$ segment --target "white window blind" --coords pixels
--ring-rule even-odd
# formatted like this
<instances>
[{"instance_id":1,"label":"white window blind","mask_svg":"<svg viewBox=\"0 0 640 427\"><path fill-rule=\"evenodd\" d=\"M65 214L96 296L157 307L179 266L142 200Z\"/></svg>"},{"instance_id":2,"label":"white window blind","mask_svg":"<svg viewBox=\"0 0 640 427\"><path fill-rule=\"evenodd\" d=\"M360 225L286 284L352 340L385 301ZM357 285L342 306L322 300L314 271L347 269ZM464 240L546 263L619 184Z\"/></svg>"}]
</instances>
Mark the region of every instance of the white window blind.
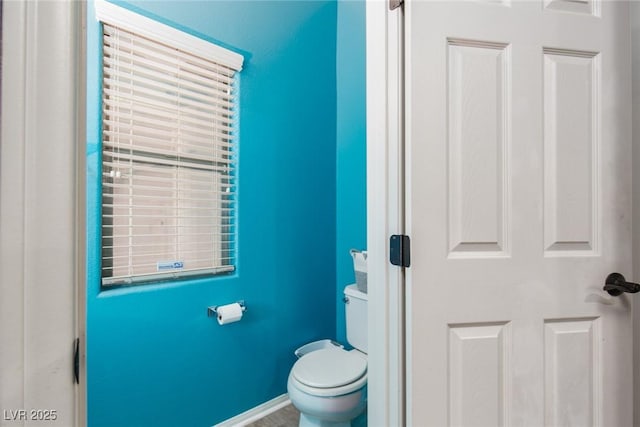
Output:
<instances>
[{"instance_id":1,"label":"white window blind","mask_svg":"<svg viewBox=\"0 0 640 427\"><path fill-rule=\"evenodd\" d=\"M103 23L103 74L102 229L102 285L125 284L190 275L211 274L233 271L235 262L235 108L236 70L223 64L107 23Z\"/></svg>"}]
</instances>

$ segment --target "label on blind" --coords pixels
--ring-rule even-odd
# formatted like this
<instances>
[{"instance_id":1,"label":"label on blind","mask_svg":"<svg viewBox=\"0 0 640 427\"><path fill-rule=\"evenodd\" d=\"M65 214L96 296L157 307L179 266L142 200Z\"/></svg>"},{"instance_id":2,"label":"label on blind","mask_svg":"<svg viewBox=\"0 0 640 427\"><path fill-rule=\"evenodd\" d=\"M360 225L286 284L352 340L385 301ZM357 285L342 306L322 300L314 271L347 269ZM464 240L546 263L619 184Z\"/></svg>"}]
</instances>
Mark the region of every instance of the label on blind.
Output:
<instances>
[{"instance_id":1,"label":"label on blind","mask_svg":"<svg viewBox=\"0 0 640 427\"><path fill-rule=\"evenodd\" d=\"M161 271L178 270L184 268L184 262L182 261L161 261L157 262L157 271Z\"/></svg>"}]
</instances>

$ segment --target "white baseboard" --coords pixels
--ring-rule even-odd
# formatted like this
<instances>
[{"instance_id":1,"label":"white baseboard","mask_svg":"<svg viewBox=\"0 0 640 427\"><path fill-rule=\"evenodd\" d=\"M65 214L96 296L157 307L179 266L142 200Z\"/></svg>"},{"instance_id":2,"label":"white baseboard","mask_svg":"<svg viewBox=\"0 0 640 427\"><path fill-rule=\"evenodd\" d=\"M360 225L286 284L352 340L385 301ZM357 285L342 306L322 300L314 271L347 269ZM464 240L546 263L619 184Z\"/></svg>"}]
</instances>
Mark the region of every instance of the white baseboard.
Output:
<instances>
[{"instance_id":1,"label":"white baseboard","mask_svg":"<svg viewBox=\"0 0 640 427\"><path fill-rule=\"evenodd\" d=\"M241 427L258 420L274 412L291 403L288 397L288 394L284 394L240 414L213 426L214 427Z\"/></svg>"}]
</instances>

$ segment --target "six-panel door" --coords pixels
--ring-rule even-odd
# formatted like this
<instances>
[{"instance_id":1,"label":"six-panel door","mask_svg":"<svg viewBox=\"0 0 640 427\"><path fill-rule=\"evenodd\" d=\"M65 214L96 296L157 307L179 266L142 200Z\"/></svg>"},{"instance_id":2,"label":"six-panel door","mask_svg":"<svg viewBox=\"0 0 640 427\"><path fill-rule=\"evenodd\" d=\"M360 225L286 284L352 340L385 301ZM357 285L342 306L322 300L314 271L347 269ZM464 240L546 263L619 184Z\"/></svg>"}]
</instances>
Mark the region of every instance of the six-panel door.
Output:
<instances>
[{"instance_id":1,"label":"six-panel door","mask_svg":"<svg viewBox=\"0 0 640 427\"><path fill-rule=\"evenodd\" d=\"M632 408L631 311L628 296L613 298L601 290L606 276L612 272L631 273L631 168L629 32L626 6L623 2L569 1L503 1L463 2L408 1L406 7L407 226L412 240L412 265L407 271L407 423L416 426L631 426Z\"/></svg>"}]
</instances>

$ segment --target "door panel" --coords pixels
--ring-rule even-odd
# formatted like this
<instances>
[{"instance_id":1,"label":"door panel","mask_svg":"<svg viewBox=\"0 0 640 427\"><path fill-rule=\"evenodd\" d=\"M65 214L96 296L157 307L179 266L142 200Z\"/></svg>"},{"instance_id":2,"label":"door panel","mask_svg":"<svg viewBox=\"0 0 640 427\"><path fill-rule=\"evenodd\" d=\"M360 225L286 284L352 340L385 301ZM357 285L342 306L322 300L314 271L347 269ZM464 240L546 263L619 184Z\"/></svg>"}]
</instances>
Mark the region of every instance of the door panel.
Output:
<instances>
[{"instance_id":1,"label":"door panel","mask_svg":"<svg viewBox=\"0 0 640 427\"><path fill-rule=\"evenodd\" d=\"M619 2L528 1L524 2L459 2L409 1L406 5L406 106L407 230L412 239L412 265L407 272L407 424L419 426L465 425L492 426L504 425L631 426L631 332L629 296L614 298L601 291L606 275L614 271L631 273L630 182L631 178L629 33L626 4Z\"/></svg>"},{"instance_id":2,"label":"door panel","mask_svg":"<svg viewBox=\"0 0 640 427\"><path fill-rule=\"evenodd\" d=\"M545 425L563 426L568 425L590 426L598 419L598 409L602 404L600 391L601 385L599 381L600 375L602 337L600 329L600 319L563 319L545 321L544 333L545 399ZM587 410L578 410L578 408L587 408Z\"/></svg>"},{"instance_id":3,"label":"door panel","mask_svg":"<svg viewBox=\"0 0 640 427\"><path fill-rule=\"evenodd\" d=\"M449 393L449 407L452 425L471 426L493 426L504 425L504 420L508 417L506 401L509 395L510 375L510 360L509 353L512 341L510 323L497 324L449 325L449 384L451 385ZM468 401L474 401L474 406L469 405Z\"/></svg>"},{"instance_id":4,"label":"door panel","mask_svg":"<svg viewBox=\"0 0 640 427\"><path fill-rule=\"evenodd\" d=\"M507 46L503 44L447 39L449 99L449 183L449 257L485 256L489 253L504 254L507 249L507 236L506 187L504 181L508 168L506 144L508 140L507 91L508 76L506 66L509 53Z\"/></svg>"},{"instance_id":5,"label":"door panel","mask_svg":"<svg viewBox=\"0 0 640 427\"><path fill-rule=\"evenodd\" d=\"M598 121L600 60L598 53L550 49L545 48L543 52L544 112L544 204L545 256L560 255L590 255L598 252L597 243L599 215L598 211L599 155Z\"/></svg>"}]
</instances>

